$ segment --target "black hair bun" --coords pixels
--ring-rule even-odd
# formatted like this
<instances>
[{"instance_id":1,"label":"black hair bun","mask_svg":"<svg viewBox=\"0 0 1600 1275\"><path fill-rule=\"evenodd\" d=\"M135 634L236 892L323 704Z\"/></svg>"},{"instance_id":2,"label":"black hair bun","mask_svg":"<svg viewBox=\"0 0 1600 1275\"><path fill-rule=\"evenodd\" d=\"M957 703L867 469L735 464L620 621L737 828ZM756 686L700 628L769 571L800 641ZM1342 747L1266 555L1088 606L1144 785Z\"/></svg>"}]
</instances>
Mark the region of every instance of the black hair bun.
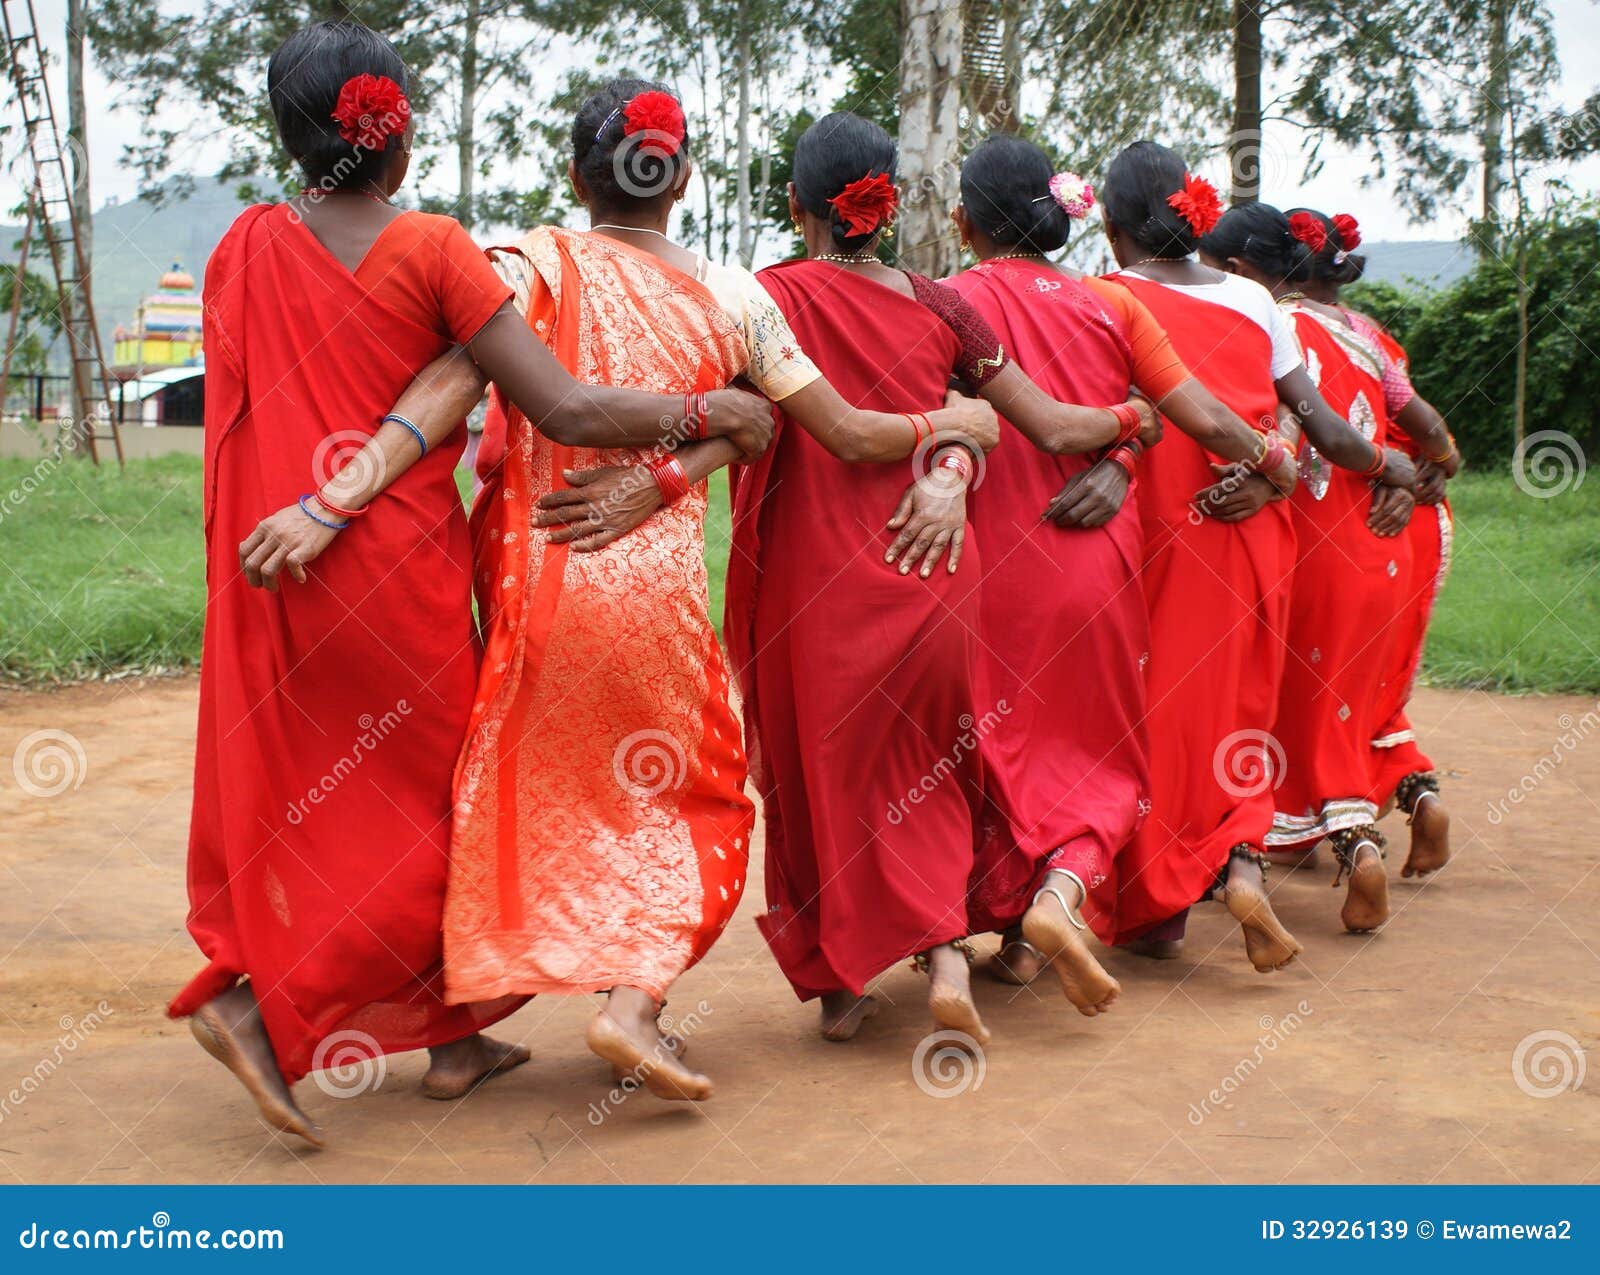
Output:
<instances>
[{"instance_id":1,"label":"black hair bun","mask_svg":"<svg viewBox=\"0 0 1600 1275\"><path fill-rule=\"evenodd\" d=\"M1029 141L1010 135L995 135L984 140L968 157L961 169L961 197L964 210L974 226L1000 247L1048 254L1064 247L1070 236L1072 220L1048 188L1054 167L1044 151Z\"/></svg>"}]
</instances>

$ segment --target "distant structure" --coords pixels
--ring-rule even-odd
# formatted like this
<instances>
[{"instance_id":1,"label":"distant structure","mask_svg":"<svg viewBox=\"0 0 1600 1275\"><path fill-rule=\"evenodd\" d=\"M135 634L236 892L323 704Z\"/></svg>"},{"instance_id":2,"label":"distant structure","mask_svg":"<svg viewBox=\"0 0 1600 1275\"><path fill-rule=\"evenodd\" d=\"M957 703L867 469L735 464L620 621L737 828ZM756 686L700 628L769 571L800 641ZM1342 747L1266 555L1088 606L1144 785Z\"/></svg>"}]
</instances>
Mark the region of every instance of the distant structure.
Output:
<instances>
[{"instance_id":1,"label":"distant structure","mask_svg":"<svg viewBox=\"0 0 1600 1275\"><path fill-rule=\"evenodd\" d=\"M161 278L157 291L141 300L131 332L119 324L114 333L113 375L123 381L142 378L152 371L204 365L201 338L202 301L195 289L195 279L176 262Z\"/></svg>"}]
</instances>

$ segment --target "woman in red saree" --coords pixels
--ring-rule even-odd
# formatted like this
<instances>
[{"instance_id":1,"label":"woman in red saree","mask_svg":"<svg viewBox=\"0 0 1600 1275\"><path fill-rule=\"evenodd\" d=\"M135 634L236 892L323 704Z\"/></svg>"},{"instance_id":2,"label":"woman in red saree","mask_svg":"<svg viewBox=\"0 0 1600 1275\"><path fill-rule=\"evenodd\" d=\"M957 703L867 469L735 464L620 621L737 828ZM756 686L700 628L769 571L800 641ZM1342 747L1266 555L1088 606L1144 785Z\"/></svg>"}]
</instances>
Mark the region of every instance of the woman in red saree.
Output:
<instances>
[{"instance_id":1,"label":"woman in red saree","mask_svg":"<svg viewBox=\"0 0 1600 1275\"><path fill-rule=\"evenodd\" d=\"M981 612L986 693L1013 706L1006 729L986 735L982 749L991 811L971 882L974 924L1008 931L991 970L1004 981L1028 982L1044 965L1028 926L1053 875L1066 875L1080 895L1100 890L1151 804L1145 735L1145 667L1151 650L1146 601L1138 580L1144 557L1143 498L1132 487L1136 444L1112 454L1051 456L1009 426L969 504L984 557ZM1262 454L1261 437L1190 373L1147 308L1124 286L1079 276L1050 262L1045 255L1065 245L1073 218L1086 216L1094 196L1081 177L1053 173L1045 152L1018 137L990 137L963 164L956 225L980 263L949 281L988 321L1012 356L1053 397L1069 401L1107 401L1134 384L1176 427L1143 463L1164 466L1169 449L1211 454L1251 462ZM1082 1012L1093 1014L1106 1000L1098 983L1081 981L1065 990ZM1280 450L1278 481L1292 485L1293 462ZM1204 462L1183 498L1213 478ZM1109 980L1096 962L1089 976Z\"/></svg>"},{"instance_id":2,"label":"woman in red saree","mask_svg":"<svg viewBox=\"0 0 1600 1275\"><path fill-rule=\"evenodd\" d=\"M1170 960L1180 952L1189 906L1218 890L1244 932L1246 956L1264 974L1291 961L1300 946L1278 922L1266 899L1263 855L1273 816L1269 754L1283 668L1296 540L1279 492L1262 478L1223 467L1213 449L1194 437L1171 437L1140 463L1145 558L1141 578L1151 624L1146 728L1151 750L1151 810L1097 902L1104 936L1142 955ZM1171 149L1141 141L1115 157L1104 192L1107 235L1122 270L1110 277L1149 307L1194 373L1270 444L1282 402L1294 402L1342 463L1365 463L1373 452L1319 397L1301 365L1291 332L1263 288L1216 265L1192 261L1202 226L1216 233L1214 198ZM1282 254L1294 246L1269 219L1253 242Z\"/></svg>"},{"instance_id":3,"label":"woman in red saree","mask_svg":"<svg viewBox=\"0 0 1600 1275\"><path fill-rule=\"evenodd\" d=\"M1299 546L1289 628L1287 660L1274 735L1282 753L1270 847L1307 849L1327 837L1348 885L1341 916L1347 930L1363 933L1379 927L1388 916L1387 885L1372 789L1378 778L1373 740L1403 625L1411 546L1403 533L1413 505L1414 470L1405 485L1372 487L1390 457L1404 455L1386 447L1389 425L1382 384L1383 356L1333 308L1310 300L1292 281L1268 276L1267 281L1292 320L1307 368L1324 398L1360 432L1374 454L1366 472L1325 465L1312 438L1301 471L1310 475L1291 502ZM1296 278L1328 278L1349 270L1348 254L1331 220L1284 219L1305 250ZM1219 227L1219 236L1239 243L1237 258L1259 273L1266 264L1241 224Z\"/></svg>"},{"instance_id":4,"label":"woman in red saree","mask_svg":"<svg viewBox=\"0 0 1600 1275\"><path fill-rule=\"evenodd\" d=\"M508 310L509 292L454 220L398 211L388 201L405 176L411 141L405 67L388 41L355 23L321 23L290 36L268 66L269 97L286 146L312 183L299 199L243 212L209 260L205 289L208 374L204 500L208 592L189 859L190 929L209 963L171 1002L205 1048L237 1074L271 1127L320 1140L288 1087L313 1069L374 1063L382 1053L426 1047L436 1050L424 1090L448 1098L527 1058L527 1051L475 1035L520 1004L514 996L476 1004L446 1004L440 965L451 770L467 720L475 675L467 531L452 473L464 437L458 416L427 433L383 414L420 369L457 342L527 410L580 437L655 437L682 401L578 386ZM758 432L759 417L740 394L722 410Z\"/></svg>"},{"instance_id":5,"label":"woman in red saree","mask_svg":"<svg viewBox=\"0 0 1600 1275\"><path fill-rule=\"evenodd\" d=\"M459 774L444 925L447 997L470 1003L508 995L609 993L587 1030L589 1048L664 1098L698 1100L711 1096L710 1080L684 1066L655 1024L674 980L703 957L731 918L744 889L754 808L744 794L745 760L720 646L706 613L705 475L739 455L727 441L691 442L670 451L566 446L545 438L496 393L485 430L483 483L472 512L478 593L487 644ZM695 396L742 376L845 446L886 446L885 456L906 457L908 429L900 416L852 410L822 379L763 290L749 272L712 264L666 237L671 216L692 175L682 107L661 85L626 79L609 82L585 101L573 122L571 180L593 226L588 234L538 228L496 255L528 326L580 380ZM991 447L996 431L991 408L971 402L934 413L946 429L976 428Z\"/></svg>"},{"instance_id":6,"label":"woman in red saree","mask_svg":"<svg viewBox=\"0 0 1600 1275\"><path fill-rule=\"evenodd\" d=\"M1336 307L1354 330L1377 347L1384 360L1382 385L1390 426L1386 443L1410 456L1417 468L1416 509L1404 532L1411 549L1411 567L1405 590L1401 633L1394 646L1394 664L1384 681L1383 697L1373 718L1378 724L1371 744L1377 756L1377 773L1371 795L1381 812L1393 802L1406 814L1412 835L1402 877L1424 877L1449 861L1449 815L1439 795L1439 782L1431 760L1421 750L1406 710L1422 658L1430 616L1449 569L1453 539L1453 518L1445 492L1446 482L1459 470L1460 458L1445 420L1411 385L1406 352L1388 331L1368 316L1339 305L1341 287L1360 278L1364 261L1351 252L1340 278L1313 278L1300 285L1310 299ZM1354 218L1342 213L1327 220L1329 228L1336 230L1347 252L1359 244L1359 228ZM1289 213L1321 223L1322 215L1302 208Z\"/></svg>"},{"instance_id":7,"label":"woman in red saree","mask_svg":"<svg viewBox=\"0 0 1600 1275\"><path fill-rule=\"evenodd\" d=\"M892 506L906 477L900 466L842 463L785 415L765 458L738 475L725 633L742 683L766 830L767 911L757 922L799 998L821 998L821 1028L827 1039L848 1039L877 1006L864 987L891 963L912 955L930 974L930 1009L939 1025L987 1040L971 995L966 963L967 891L984 791L979 741L1006 727L1007 704L984 699L980 672L978 591L946 572L906 579L886 564L896 553L882 527L858 512ZM761 271L760 278L814 360L849 401L882 408L937 405L953 372L1042 444L1058 451L1087 450L1151 428L1115 391L1118 410L1071 407L1051 399L1014 365L978 315L949 289L882 264L873 254L894 208L895 145L876 124L838 112L815 123L796 144L790 205L811 255ZM1065 889L1052 889L1041 944L1065 986L1095 962L1072 927L1080 900ZM960 503L967 474L937 464L925 484L953 478L951 499ZM980 568L974 543L966 542L967 565ZM1097 1004L1115 993L1113 984L1098 988Z\"/></svg>"}]
</instances>

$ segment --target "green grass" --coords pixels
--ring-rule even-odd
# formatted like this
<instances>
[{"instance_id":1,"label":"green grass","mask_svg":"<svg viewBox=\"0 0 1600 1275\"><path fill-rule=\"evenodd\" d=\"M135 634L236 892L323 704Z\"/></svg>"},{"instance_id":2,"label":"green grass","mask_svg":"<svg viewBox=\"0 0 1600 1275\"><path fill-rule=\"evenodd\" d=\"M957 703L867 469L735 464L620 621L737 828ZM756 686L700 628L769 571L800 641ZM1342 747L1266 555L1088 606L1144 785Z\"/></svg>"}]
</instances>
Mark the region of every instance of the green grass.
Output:
<instances>
[{"instance_id":1,"label":"green grass","mask_svg":"<svg viewBox=\"0 0 1600 1275\"><path fill-rule=\"evenodd\" d=\"M97 467L78 459L30 461L0 458L0 677L7 681L43 682L101 677L131 671L154 671L194 664L199 656L205 594L201 504L201 461L193 456L131 461L123 473L113 463Z\"/></svg>"},{"instance_id":2,"label":"green grass","mask_svg":"<svg viewBox=\"0 0 1600 1275\"><path fill-rule=\"evenodd\" d=\"M70 461L39 473L32 462L0 458L0 679L36 683L181 667L198 661L204 597L199 460L174 457L130 462L125 472ZM1504 473L1472 473L1451 484L1458 529L1454 566L1434 621L1423 675L1428 684L1519 691L1600 691L1600 477L1546 501L1525 496ZM720 621L729 530L725 475L714 477L707 537L711 616Z\"/></svg>"},{"instance_id":3,"label":"green grass","mask_svg":"<svg viewBox=\"0 0 1600 1275\"><path fill-rule=\"evenodd\" d=\"M1600 476L1588 475L1581 486L1545 500L1527 496L1503 473L1467 473L1449 485L1456 526L1453 564L1431 626L1422 675L1428 685L1468 686L1507 691L1600 691Z\"/></svg>"}]
</instances>

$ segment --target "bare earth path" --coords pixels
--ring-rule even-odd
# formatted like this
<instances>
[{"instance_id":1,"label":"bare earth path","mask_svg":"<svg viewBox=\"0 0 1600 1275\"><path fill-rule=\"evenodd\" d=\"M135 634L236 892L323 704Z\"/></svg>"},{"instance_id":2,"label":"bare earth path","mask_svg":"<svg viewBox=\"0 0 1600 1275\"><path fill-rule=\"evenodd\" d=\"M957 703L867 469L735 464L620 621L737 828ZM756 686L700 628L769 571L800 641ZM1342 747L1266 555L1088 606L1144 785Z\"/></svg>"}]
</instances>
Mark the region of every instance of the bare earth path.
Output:
<instances>
[{"instance_id":1,"label":"bare earth path","mask_svg":"<svg viewBox=\"0 0 1600 1275\"><path fill-rule=\"evenodd\" d=\"M340 1098L304 1081L299 1100L330 1134L330 1149L316 1153L266 1131L229 1078L161 1008L197 963L184 923L183 851L188 813L195 681L180 679L0 697L0 1182L651 1182L1600 1181L1600 1068L1573 1087L1588 1058L1556 1035L1518 1047L1533 1033L1560 1033L1593 1054L1600 1032L1600 720L1592 700L1421 692L1413 714L1442 771L1455 823L1456 863L1425 886L1399 880L1406 828L1389 818L1393 920L1381 934L1358 938L1340 933L1330 869L1272 874L1276 905L1307 950L1291 971L1262 978L1246 965L1240 936L1218 904L1198 909L1184 960L1156 965L1114 953L1108 960L1125 991L1113 1014L1091 1021L1074 1014L1054 989L978 988L993 1039L979 1074L916 1082L911 1057L928 1029L919 976L892 969L877 990L891 1002L850 1047L823 1044L770 961L753 927L757 890L709 960L684 980L669 1007L691 1028L691 1060L717 1080L717 1097L696 1109L634 1094L618 1102L602 1066L581 1045L590 1000L538 1000L502 1026L534 1049L534 1062L454 1107L417 1097L422 1057L393 1058L378 1089ZM68 732L83 748L82 785L53 796L29 795L10 766L22 739L44 729ZM1526 778L1532 793L1502 817L1490 809Z\"/></svg>"}]
</instances>

